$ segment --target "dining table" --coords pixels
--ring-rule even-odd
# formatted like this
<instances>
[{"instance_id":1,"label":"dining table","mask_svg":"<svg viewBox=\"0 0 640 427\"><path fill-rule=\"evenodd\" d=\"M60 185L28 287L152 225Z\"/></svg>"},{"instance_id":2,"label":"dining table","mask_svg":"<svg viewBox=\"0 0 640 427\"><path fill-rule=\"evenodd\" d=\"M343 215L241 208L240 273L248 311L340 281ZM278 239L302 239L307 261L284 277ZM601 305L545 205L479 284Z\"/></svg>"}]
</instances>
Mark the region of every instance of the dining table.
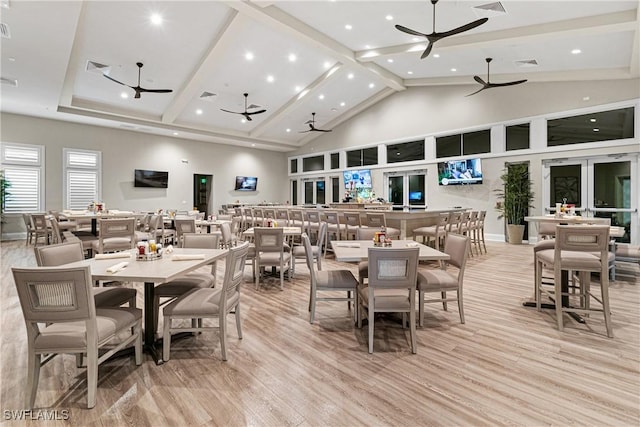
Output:
<instances>
[{"instance_id":1,"label":"dining table","mask_svg":"<svg viewBox=\"0 0 640 427\"><path fill-rule=\"evenodd\" d=\"M64 267L90 266L93 281L144 282L144 351L151 355L157 365L162 364L162 350L157 350L156 329L153 313L154 290L156 285L175 279L189 272L224 258L228 254L228 249L175 248L170 252L165 250L162 257L151 260L137 260L135 250L103 255L68 264Z\"/></svg>"},{"instance_id":2,"label":"dining table","mask_svg":"<svg viewBox=\"0 0 640 427\"><path fill-rule=\"evenodd\" d=\"M63 216L70 220L87 219L91 219L91 234L98 237L98 227L97 225L98 219L115 218L138 217L144 216L143 214L130 211L126 211L112 210L103 212L75 211L66 210L62 212Z\"/></svg>"},{"instance_id":3,"label":"dining table","mask_svg":"<svg viewBox=\"0 0 640 427\"><path fill-rule=\"evenodd\" d=\"M373 240L334 240L330 242L332 247L336 261L343 262L360 262L368 259L368 249L376 247ZM450 259L449 255L424 244L410 240L391 240L391 246L383 246L385 247L396 248L419 247L419 260L424 261L445 261Z\"/></svg>"},{"instance_id":4,"label":"dining table","mask_svg":"<svg viewBox=\"0 0 640 427\"><path fill-rule=\"evenodd\" d=\"M299 236L301 235L303 231L301 227L290 227L284 226L286 227L274 227L277 228L282 228L284 236L289 237L295 236ZM246 230L242 233L244 237L253 237L255 233L254 228L255 227L251 227Z\"/></svg>"}]
</instances>

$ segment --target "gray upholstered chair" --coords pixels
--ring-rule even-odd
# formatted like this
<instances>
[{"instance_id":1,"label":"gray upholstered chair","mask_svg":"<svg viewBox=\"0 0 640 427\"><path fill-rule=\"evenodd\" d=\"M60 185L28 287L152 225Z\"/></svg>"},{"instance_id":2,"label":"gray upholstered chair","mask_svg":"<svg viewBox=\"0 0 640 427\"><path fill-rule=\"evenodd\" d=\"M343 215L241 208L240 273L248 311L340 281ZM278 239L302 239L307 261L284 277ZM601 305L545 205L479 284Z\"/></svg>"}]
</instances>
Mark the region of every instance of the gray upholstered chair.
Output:
<instances>
[{"instance_id":1,"label":"gray upholstered chair","mask_svg":"<svg viewBox=\"0 0 640 427\"><path fill-rule=\"evenodd\" d=\"M450 216L448 212L439 214L438 221L435 225L420 227L413 230L412 232L414 240L420 235L424 244L429 244L432 240L434 243L435 250L440 250L440 245L444 242L447 231L447 224L448 226Z\"/></svg>"},{"instance_id":2,"label":"gray upholstered chair","mask_svg":"<svg viewBox=\"0 0 640 427\"><path fill-rule=\"evenodd\" d=\"M343 213L345 228L346 239L351 239L355 240L356 236L357 230L362 227L360 213L356 211L352 212L347 211Z\"/></svg>"},{"instance_id":3,"label":"gray upholstered chair","mask_svg":"<svg viewBox=\"0 0 640 427\"><path fill-rule=\"evenodd\" d=\"M78 241L64 243L34 248L37 265L43 267L49 267L58 266L84 260L84 253L82 243ZM92 291L94 295L95 303L96 307L100 308L107 307L116 307L126 304L130 307L135 308L136 304L137 290L125 287L118 282L110 282L108 287L93 287Z\"/></svg>"},{"instance_id":4,"label":"gray upholstered chair","mask_svg":"<svg viewBox=\"0 0 640 427\"><path fill-rule=\"evenodd\" d=\"M92 249L94 253L101 253L115 252L133 249L135 246L135 218L115 218L111 219L101 219L98 221L99 225L99 236L97 240L92 243Z\"/></svg>"},{"instance_id":5,"label":"gray upholstered chair","mask_svg":"<svg viewBox=\"0 0 640 427\"><path fill-rule=\"evenodd\" d=\"M183 235L189 233L197 233L196 225L194 217L187 219L174 219L175 233L175 237L178 247L183 247Z\"/></svg>"},{"instance_id":6,"label":"gray upholstered chair","mask_svg":"<svg viewBox=\"0 0 640 427\"><path fill-rule=\"evenodd\" d=\"M409 314L410 340L412 353L417 353L416 340L415 301L419 248L368 248L369 272L368 285L359 287L359 303L358 324L360 328L363 315L368 318L369 353L373 353L375 313L380 312L399 312L403 314L402 321L404 329L407 314Z\"/></svg>"},{"instance_id":7,"label":"gray upholstered chair","mask_svg":"<svg viewBox=\"0 0 640 427\"><path fill-rule=\"evenodd\" d=\"M60 267L14 268L12 270L27 329L28 343L28 370L25 401L27 409L33 408L39 380L40 368L54 356L61 353L70 353L81 359L86 354L87 378L87 406L92 409L96 404L98 365L109 358L118 351L135 342L135 365L140 365L142 361L142 338L141 327L142 311L136 308L122 307L96 308L93 296L90 268L86 266L75 268L64 268ZM98 350L110 344L109 350L101 354ZM121 340L116 346L110 347L117 338ZM125 333L127 338L121 338Z\"/></svg>"},{"instance_id":8,"label":"gray upholstered chair","mask_svg":"<svg viewBox=\"0 0 640 427\"><path fill-rule=\"evenodd\" d=\"M33 231L34 240L33 238L34 245L38 245L38 239L42 237L45 239L45 244L49 244L51 240L52 230L46 218L46 214L39 213L37 214L31 214L31 227Z\"/></svg>"},{"instance_id":9,"label":"gray upholstered chair","mask_svg":"<svg viewBox=\"0 0 640 427\"><path fill-rule=\"evenodd\" d=\"M284 238L284 232L283 228L277 227L254 227L255 259L255 286L257 290L264 267L280 267L280 289L284 290L284 274L286 270L291 268L291 253L285 251ZM291 274L289 274L289 281L291 278Z\"/></svg>"},{"instance_id":10,"label":"gray upholstered chair","mask_svg":"<svg viewBox=\"0 0 640 427\"><path fill-rule=\"evenodd\" d=\"M547 222L543 221L538 224L538 237L541 239L551 239L555 238L556 228L557 223L551 222Z\"/></svg>"},{"instance_id":11,"label":"gray upholstered chair","mask_svg":"<svg viewBox=\"0 0 640 427\"><path fill-rule=\"evenodd\" d=\"M193 319L218 318L219 332L222 359L227 361L226 344L226 316L234 312L239 339L242 339L240 307L240 291L249 243L247 242L230 249L225 261L225 277L221 288L200 288L191 290L166 306L163 311L164 318L163 337L163 360L170 361L171 332L191 332L214 329L210 327L205 327L202 322L192 323L191 328L174 326L172 320L177 319Z\"/></svg>"},{"instance_id":12,"label":"gray upholstered chair","mask_svg":"<svg viewBox=\"0 0 640 427\"><path fill-rule=\"evenodd\" d=\"M215 262L210 266L205 266L181 276L168 282L161 283L154 288L154 299L153 303L154 311L154 324L157 329L160 305L169 303L176 298L181 296L193 289L208 288L215 288L216 278L217 263ZM184 248L211 249L215 249L219 248L219 236L216 234L186 233L181 236ZM161 298L169 298L163 304L159 303Z\"/></svg>"},{"instance_id":13,"label":"gray upholstered chair","mask_svg":"<svg viewBox=\"0 0 640 427\"><path fill-rule=\"evenodd\" d=\"M350 271L346 269L317 271L314 267L314 258L317 254L315 255L308 236L305 232L302 236L303 245L305 249L307 266L309 270L311 283L309 308L310 312L310 323L313 324L315 315L316 301L347 301L349 308L352 301L354 303L354 314L357 322L358 302L358 292L357 294L358 281ZM332 297L319 297L318 292L333 292ZM335 292L346 292L345 296L335 296Z\"/></svg>"},{"instance_id":14,"label":"gray upholstered chair","mask_svg":"<svg viewBox=\"0 0 640 427\"><path fill-rule=\"evenodd\" d=\"M327 225L325 222L321 222L318 233L319 237L315 245L311 245L312 258L316 260L318 270L322 270L322 263L323 253L322 248L325 243L327 232ZM295 275L295 264L301 261L306 262L307 256L307 251L304 245L293 246L291 250L292 258L291 262L292 264L292 275Z\"/></svg>"},{"instance_id":15,"label":"gray upholstered chair","mask_svg":"<svg viewBox=\"0 0 640 427\"><path fill-rule=\"evenodd\" d=\"M424 315L424 309L425 303L438 302L442 302L444 310L447 310L447 301L457 301L460 318L461 323L465 323L463 307L463 280L466 263L470 249L470 237L452 233L447 235L444 247L444 252L451 256L449 260L444 262L443 267L453 266L456 270L455 274L452 274L450 269L445 271L444 268L438 269L421 269L418 274L418 280L417 285L419 301L419 324L423 327ZM441 293L441 298L424 300L426 293ZM455 297L447 297L448 291L457 293Z\"/></svg>"},{"instance_id":16,"label":"gray upholstered chair","mask_svg":"<svg viewBox=\"0 0 640 427\"><path fill-rule=\"evenodd\" d=\"M380 232L382 228L368 227L363 227L356 230L356 240L373 240L376 232ZM358 277L360 286L364 286L364 280L368 278L368 268L369 264L368 261L360 261L358 264Z\"/></svg>"},{"instance_id":17,"label":"gray upholstered chair","mask_svg":"<svg viewBox=\"0 0 640 427\"><path fill-rule=\"evenodd\" d=\"M33 242L33 239L35 235L35 231L33 229L33 223L31 218L31 214L27 213L23 213L22 215L24 224L25 224L26 236L26 246Z\"/></svg>"},{"instance_id":18,"label":"gray upholstered chair","mask_svg":"<svg viewBox=\"0 0 640 427\"><path fill-rule=\"evenodd\" d=\"M610 225L557 225L554 249L541 250L537 252L535 260L536 266L536 305L540 311L542 295L547 295L555 301L556 318L559 332L563 330L563 313L568 312L573 312L581 314L603 313L607 336L612 338L611 314L609 304L609 241ZM580 291L578 295L568 293L568 277L563 284L562 270L577 272L580 283ZM552 268L554 272L554 286L552 290L542 284L542 267ZM596 296L590 292L591 272L596 272L600 274L600 294ZM569 306L568 301L571 295L580 297L580 306ZM600 307L596 308L591 307L590 302L592 298L600 303Z\"/></svg>"},{"instance_id":19,"label":"gray upholstered chair","mask_svg":"<svg viewBox=\"0 0 640 427\"><path fill-rule=\"evenodd\" d=\"M401 234L400 230L392 227L388 227L386 221L386 216L384 212L366 212L367 226L369 227L376 228L380 228L385 227L386 231L388 237L392 239L399 239Z\"/></svg>"}]
</instances>

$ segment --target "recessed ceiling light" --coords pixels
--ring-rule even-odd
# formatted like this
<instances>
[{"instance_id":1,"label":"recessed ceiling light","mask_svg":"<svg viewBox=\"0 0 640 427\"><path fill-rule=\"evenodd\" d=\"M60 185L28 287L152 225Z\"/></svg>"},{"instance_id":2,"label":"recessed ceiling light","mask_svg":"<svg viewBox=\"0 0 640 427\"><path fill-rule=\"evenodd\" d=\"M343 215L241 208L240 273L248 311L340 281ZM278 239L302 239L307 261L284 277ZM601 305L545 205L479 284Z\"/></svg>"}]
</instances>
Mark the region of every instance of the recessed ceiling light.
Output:
<instances>
[{"instance_id":1,"label":"recessed ceiling light","mask_svg":"<svg viewBox=\"0 0 640 427\"><path fill-rule=\"evenodd\" d=\"M440 56L440 55L436 53L436 54L433 55L434 58L439 58Z\"/></svg>"},{"instance_id":2,"label":"recessed ceiling light","mask_svg":"<svg viewBox=\"0 0 640 427\"><path fill-rule=\"evenodd\" d=\"M345 25L345 29L350 30L354 27L351 26L353 25L347 24Z\"/></svg>"},{"instance_id":3,"label":"recessed ceiling light","mask_svg":"<svg viewBox=\"0 0 640 427\"><path fill-rule=\"evenodd\" d=\"M325 98L324 94L320 94L318 97L318 99L323 100Z\"/></svg>"},{"instance_id":4,"label":"recessed ceiling light","mask_svg":"<svg viewBox=\"0 0 640 427\"><path fill-rule=\"evenodd\" d=\"M354 78L354 74L353 73L349 73L347 77L349 78L347 79L352 79Z\"/></svg>"},{"instance_id":5,"label":"recessed ceiling light","mask_svg":"<svg viewBox=\"0 0 640 427\"><path fill-rule=\"evenodd\" d=\"M268 75L266 79L268 81L266 82L272 83L276 80L275 79L273 75Z\"/></svg>"},{"instance_id":6,"label":"recessed ceiling light","mask_svg":"<svg viewBox=\"0 0 640 427\"><path fill-rule=\"evenodd\" d=\"M413 75L413 71L408 71L407 74L412 75Z\"/></svg>"},{"instance_id":7,"label":"recessed ceiling light","mask_svg":"<svg viewBox=\"0 0 640 427\"><path fill-rule=\"evenodd\" d=\"M451 68L451 70L449 71L455 72L458 70L455 68Z\"/></svg>"},{"instance_id":8,"label":"recessed ceiling light","mask_svg":"<svg viewBox=\"0 0 640 427\"><path fill-rule=\"evenodd\" d=\"M247 122L247 120L243 118L242 120L241 118L241 123L243 123L243 124Z\"/></svg>"},{"instance_id":9,"label":"recessed ceiling light","mask_svg":"<svg viewBox=\"0 0 640 427\"><path fill-rule=\"evenodd\" d=\"M252 143L251 146L254 147L257 145L254 143Z\"/></svg>"},{"instance_id":10,"label":"recessed ceiling light","mask_svg":"<svg viewBox=\"0 0 640 427\"><path fill-rule=\"evenodd\" d=\"M201 109L197 109L196 112L197 115L201 115L203 114L203 110Z\"/></svg>"},{"instance_id":11,"label":"recessed ceiling light","mask_svg":"<svg viewBox=\"0 0 640 427\"><path fill-rule=\"evenodd\" d=\"M597 121L597 119L595 118L591 118L590 121L591 122L593 123Z\"/></svg>"},{"instance_id":12,"label":"recessed ceiling light","mask_svg":"<svg viewBox=\"0 0 640 427\"><path fill-rule=\"evenodd\" d=\"M327 69L331 67L331 63L329 61L325 61L323 65L325 69Z\"/></svg>"},{"instance_id":13,"label":"recessed ceiling light","mask_svg":"<svg viewBox=\"0 0 640 427\"><path fill-rule=\"evenodd\" d=\"M371 47L371 46L367 44L366 46L365 44L365 49L370 49Z\"/></svg>"},{"instance_id":14,"label":"recessed ceiling light","mask_svg":"<svg viewBox=\"0 0 640 427\"><path fill-rule=\"evenodd\" d=\"M417 37L413 37L412 40L414 42L420 42L421 40L421 39Z\"/></svg>"},{"instance_id":15,"label":"recessed ceiling light","mask_svg":"<svg viewBox=\"0 0 640 427\"><path fill-rule=\"evenodd\" d=\"M291 62L295 62L297 58L295 54L291 53L290 55L289 53L288 60Z\"/></svg>"},{"instance_id":16,"label":"recessed ceiling light","mask_svg":"<svg viewBox=\"0 0 640 427\"><path fill-rule=\"evenodd\" d=\"M595 132L599 132L600 129L598 128L593 128L594 133Z\"/></svg>"},{"instance_id":17,"label":"recessed ceiling light","mask_svg":"<svg viewBox=\"0 0 640 427\"><path fill-rule=\"evenodd\" d=\"M301 86L297 86L294 88L295 92L299 92L303 89L302 88Z\"/></svg>"},{"instance_id":18,"label":"recessed ceiling light","mask_svg":"<svg viewBox=\"0 0 640 427\"><path fill-rule=\"evenodd\" d=\"M575 55L576 54L580 54L582 51L579 49L574 49L570 52Z\"/></svg>"},{"instance_id":19,"label":"recessed ceiling light","mask_svg":"<svg viewBox=\"0 0 640 427\"><path fill-rule=\"evenodd\" d=\"M150 17L150 20L152 24L157 25L161 25L163 21L163 19L161 15L157 13L153 13Z\"/></svg>"},{"instance_id":20,"label":"recessed ceiling light","mask_svg":"<svg viewBox=\"0 0 640 427\"><path fill-rule=\"evenodd\" d=\"M347 104L345 102L341 102L340 105L342 107L343 107Z\"/></svg>"},{"instance_id":21,"label":"recessed ceiling light","mask_svg":"<svg viewBox=\"0 0 640 427\"><path fill-rule=\"evenodd\" d=\"M393 16L392 15L388 15L384 18L389 21L393 20Z\"/></svg>"},{"instance_id":22,"label":"recessed ceiling light","mask_svg":"<svg viewBox=\"0 0 640 427\"><path fill-rule=\"evenodd\" d=\"M390 58L388 59L387 60L388 63L392 63L395 61L391 58Z\"/></svg>"},{"instance_id":23,"label":"recessed ceiling light","mask_svg":"<svg viewBox=\"0 0 640 427\"><path fill-rule=\"evenodd\" d=\"M291 132L291 130L292 129L288 128L287 127L286 132L290 133L288 132Z\"/></svg>"},{"instance_id":24,"label":"recessed ceiling light","mask_svg":"<svg viewBox=\"0 0 640 427\"><path fill-rule=\"evenodd\" d=\"M121 98L126 99L130 96L125 92L123 92L120 94Z\"/></svg>"},{"instance_id":25,"label":"recessed ceiling light","mask_svg":"<svg viewBox=\"0 0 640 427\"><path fill-rule=\"evenodd\" d=\"M175 136L178 136L180 134L177 132L173 132L174 137Z\"/></svg>"},{"instance_id":26,"label":"recessed ceiling light","mask_svg":"<svg viewBox=\"0 0 640 427\"><path fill-rule=\"evenodd\" d=\"M254 59L254 54L251 52L247 52L245 55L245 59L250 61Z\"/></svg>"},{"instance_id":27,"label":"recessed ceiling light","mask_svg":"<svg viewBox=\"0 0 640 427\"><path fill-rule=\"evenodd\" d=\"M368 87L370 88L374 88L375 86L375 84L374 83L370 83Z\"/></svg>"},{"instance_id":28,"label":"recessed ceiling light","mask_svg":"<svg viewBox=\"0 0 640 427\"><path fill-rule=\"evenodd\" d=\"M15 62L16 60L16 58L14 57L10 57L7 59L11 62Z\"/></svg>"},{"instance_id":29,"label":"recessed ceiling light","mask_svg":"<svg viewBox=\"0 0 640 427\"><path fill-rule=\"evenodd\" d=\"M590 97L588 96L586 96L581 99L584 101L589 101L590 99Z\"/></svg>"}]
</instances>

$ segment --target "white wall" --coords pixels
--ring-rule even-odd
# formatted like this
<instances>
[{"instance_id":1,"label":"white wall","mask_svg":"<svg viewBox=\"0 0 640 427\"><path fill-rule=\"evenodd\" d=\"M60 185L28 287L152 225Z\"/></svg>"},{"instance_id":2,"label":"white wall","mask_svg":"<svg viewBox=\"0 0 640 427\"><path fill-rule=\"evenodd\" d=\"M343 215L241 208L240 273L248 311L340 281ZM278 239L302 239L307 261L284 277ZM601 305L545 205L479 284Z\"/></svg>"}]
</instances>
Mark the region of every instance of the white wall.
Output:
<instances>
[{"instance_id":1,"label":"white wall","mask_svg":"<svg viewBox=\"0 0 640 427\"><path fill-rule=\"evenodd\" d=\"M63 205L62 148L77 148L102 151L102 198L108 208L128 210L155 210L159 208L191 209L193 201L193 173L213 175L213 206L216 211L223 204L238 201L242 203L268 202L284 202L288 199L286 155L282 153L195 141L88 125L65 122L11 114L1 114L1 141L45 145L45 209L61 209ZM167 189L134 188L133 184L134 168L169 171L169 185ZM234 192L235 175L258 176L257 192ZM9 223L4 228L11 228Z\"/></svg>"}]
</instances>

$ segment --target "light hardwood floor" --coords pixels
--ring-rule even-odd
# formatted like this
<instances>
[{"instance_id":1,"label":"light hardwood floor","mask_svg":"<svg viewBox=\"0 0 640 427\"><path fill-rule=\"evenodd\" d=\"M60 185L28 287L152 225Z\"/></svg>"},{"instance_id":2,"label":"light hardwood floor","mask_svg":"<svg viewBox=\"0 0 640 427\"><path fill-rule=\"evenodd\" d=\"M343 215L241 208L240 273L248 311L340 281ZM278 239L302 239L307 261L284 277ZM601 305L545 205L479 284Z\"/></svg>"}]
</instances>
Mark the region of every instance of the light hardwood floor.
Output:
<instances>
[{"instance_id":1,"label":"light hardwood floor","mask_svg":"<svg viewBox=\"0 0 640 427\"><path fill-rule=\"evenodd\" d=\"M297 277L280 291L275 278L257 292L250 281L251 269L247 266L242 298L243 340L237 339L233 317L229 316L228 362L221 362L218 335L210 332L173 343L171 361L158 367L147 357L140 368L128 357L108 361L100 367L96 408L87 411L85 370L76 368L73 356L59 356L42 369L36 402L37 409L69 410L70 419L65 425L119 426L209 425L230 426L355 426L359 425L434 426L523 425L636 426L640 424L640 284L637 277L611 283L614 339L607 339L602 317L593 315L584 326L567 319L564 333L557 332L554 313L521 306L533 293L532 247L488 243L489 254L469 259L465 281L465 325L460 324L455 303L445 312L440 304L427 305L424 327L417 331L418 354L411 354L407 334L393 318L376 318L374 354L367 354L366 328L355 329L345 302L319 302L314 326L308 323L308 271L304 264L297 264ZM1 401L4 422L8 411L22 408L26 369L26 332L9 267L35 265L32 249L19 242L2 242ZM327 258L325 268L351 268L356 274L356 268ZM53 422L33 421L19 425L49 425Z\"/></svg>"}]
</instances>

